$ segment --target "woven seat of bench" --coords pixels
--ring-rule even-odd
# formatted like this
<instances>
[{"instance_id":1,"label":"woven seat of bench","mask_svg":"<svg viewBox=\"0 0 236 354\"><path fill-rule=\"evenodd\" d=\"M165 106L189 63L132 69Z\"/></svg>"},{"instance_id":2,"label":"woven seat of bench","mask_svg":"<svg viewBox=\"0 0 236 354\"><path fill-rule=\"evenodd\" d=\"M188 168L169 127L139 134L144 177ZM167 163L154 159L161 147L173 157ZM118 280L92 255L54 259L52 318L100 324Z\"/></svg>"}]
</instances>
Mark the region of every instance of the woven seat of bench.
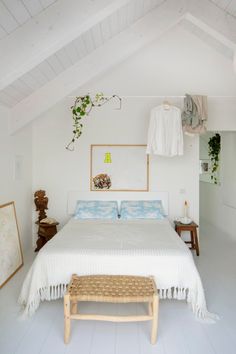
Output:
<instances>
[{"instance_id":1,"label":"woven seat of bench","mask_svg":"<svg viewBox=\"0 0 236 354\"><path fill-rule=\"evenodd\" d=\"M65 326L64 337L65 343L68 343L70 334L71 320L93 320L119 322L148 321L152 321L151 342L153 345L156 341L157 335L158 311L159 301L155 281L152 277L117 275L98 275L80 276L73 274L65 295L64 296L64 320ZM148 313L139 315L139 314L123 316L123 315L88 314L80 313L78 303L82 301L109 302L111 303L148 302Z\"/></svg>"},{"instance_id":2,"label":"woven seat of bench","mask_svg":"<svg viewBox=\"0 0 236 354\"><path fill-rule=\"evenodd\" d=\"M68 288L68 293L70 294L71 300L84 301L114 302L118 303L135 302L146 302L151 301L156 290L155 284L152 278L137 276L109 275L78 276L74 274Z\"/></svg>"}]
</instances>

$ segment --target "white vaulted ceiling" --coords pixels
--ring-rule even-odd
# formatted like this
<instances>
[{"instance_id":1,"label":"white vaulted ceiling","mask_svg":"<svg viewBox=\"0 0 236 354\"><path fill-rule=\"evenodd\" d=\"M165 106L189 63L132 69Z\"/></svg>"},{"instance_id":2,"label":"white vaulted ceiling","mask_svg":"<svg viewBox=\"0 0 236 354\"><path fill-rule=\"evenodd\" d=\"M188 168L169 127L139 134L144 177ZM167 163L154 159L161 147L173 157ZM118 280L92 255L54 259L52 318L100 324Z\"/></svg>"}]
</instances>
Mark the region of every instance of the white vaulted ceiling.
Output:
<instances>
[{"instance_id":1,"label":"white vaulted ceiling","mask_svg":"<svg viewBox=\"0 0 236 354\"><path fill-rule=\"evenodd\" d=\"M230 15L236 17L236 1L234 0L211 0L213 3Z\"/></svg>"},{"instance_id":2,"label":"white vaulted ceiling","mask_svg":"<svg viewBox=\"0 0 236 354\"><path fill-rule=\"evenodd\" d=\"M83 0L0 0L0 104L4 105L11 110L12 118L12 131L15 131L42 113L77 88L81 87L87 81L111 68L179 23L227 57L232 59L236 46L236 0Z\"/></svg>"},{"instance_id":3,"label":"white vaulted ceiling","mask_svg":"<svg viewBox=\"0 0 236 354\"><path fill-rule=\"evenodd\" d=\"M24 24L29 20L40 13L47 9L47 8L58 0L0 0L0 39L8 35Z\"/></svg>"},{"instance_id":4,"label":"white vaulted ceiling","mask_svg":"<svg viewBox=\"0 0 236 354\"><path fill-rule=\"evenodd\" d=\"M120 2L121 6L102 20L90 27L89 29L67 44L42 61L32 69L28 71L13 82L0 91L0 102L10 107L12 107L22 100L47 83L52 80L58 75L73 65L110 39L134 23L150 11L163 2L163 0L131 0L133 1ZM49 3L50 1L43 0L45 3ZM7 2L12 2L11 0L7 0ZM31 2L28 0L28 4Z\"/></svg>"}]
</instances>

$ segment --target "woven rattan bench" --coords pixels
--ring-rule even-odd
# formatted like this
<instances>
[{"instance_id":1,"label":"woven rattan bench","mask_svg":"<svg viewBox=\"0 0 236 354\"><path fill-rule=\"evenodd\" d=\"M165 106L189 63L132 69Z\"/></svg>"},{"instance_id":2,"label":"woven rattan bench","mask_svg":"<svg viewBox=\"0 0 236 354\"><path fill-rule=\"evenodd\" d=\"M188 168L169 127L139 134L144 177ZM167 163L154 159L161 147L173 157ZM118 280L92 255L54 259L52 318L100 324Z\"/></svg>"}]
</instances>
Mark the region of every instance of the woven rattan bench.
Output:
<instances>
[{"instance_id":1,"label":"woven rattan bench","mask_svg":"<svg viewBox=\"0 0 236 354\"><path fill-rule=\"evenodd\" d=\"M131 276L109 275L103 275L81 276L74 274L71 279L66 293L64 296L64 322L65 326L64 333L64 339L66 344L69 341L71 320L94 320L118 322L147 321L152 320L151 342L153 345L156 341L157 336L158 314L159 299L155 283L152 277ZM131 302L135 303L144 302L148 302L148 314L141 315L118 316L91 314L83 314L78 311L78 301L110 302L111 303L127 303Z\"/></svg>"}]
</instances>

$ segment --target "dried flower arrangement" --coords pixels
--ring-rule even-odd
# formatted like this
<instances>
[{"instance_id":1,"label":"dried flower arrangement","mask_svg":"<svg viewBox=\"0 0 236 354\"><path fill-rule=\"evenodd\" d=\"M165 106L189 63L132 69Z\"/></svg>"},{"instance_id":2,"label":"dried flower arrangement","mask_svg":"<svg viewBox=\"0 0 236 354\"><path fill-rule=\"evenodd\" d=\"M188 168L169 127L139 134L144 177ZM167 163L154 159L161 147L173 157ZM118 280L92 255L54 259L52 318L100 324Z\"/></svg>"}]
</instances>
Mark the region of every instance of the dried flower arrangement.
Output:
<instances>
[{"instance_id":1,"label":"dried flower arrangement","mask_svg":"<svg viewBox=\"0 0 236 354\"><path fill-rule=\"evenodd\" d=\"M108 189L110 188L112 184L111 183L111 178L106 174L97 174L93 179L94 188L97 189Z\"/></svg>"}]
</instances>

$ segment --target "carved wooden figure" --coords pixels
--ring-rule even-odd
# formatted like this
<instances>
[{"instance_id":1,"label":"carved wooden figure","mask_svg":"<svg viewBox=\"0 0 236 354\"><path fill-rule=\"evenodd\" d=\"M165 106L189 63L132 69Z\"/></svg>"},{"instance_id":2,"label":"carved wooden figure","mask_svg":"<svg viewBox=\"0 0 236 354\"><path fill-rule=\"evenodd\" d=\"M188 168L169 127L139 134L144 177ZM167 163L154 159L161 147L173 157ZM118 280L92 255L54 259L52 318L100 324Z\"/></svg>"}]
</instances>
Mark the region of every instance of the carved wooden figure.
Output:
<instances>
[{"instance_id":1,"label":"carved wooden figure","mask_svg":"<svg viewBox=\"0 0 236 354\"><path fill-rule=\"evenodd\" d=\"M47 217L45 210L46 210L49 208L47 207L48 203L48 197L46 197L46 192L43 190L39 190L34 193L34 200L36 207L36 211L39 211L39 215L38 220L39 221Z\"/></svg>"},{"instance_id":2,"label":"carved wooden figure","mask_svg":"<svg viewBox=\"0 0 236 354\"><path fill-rule=\"evenodd\" d=\"M34 200L36 207L36 211L40 211L39 212L38 220L36 221L36 225L38 225L38 239L36 243L37 245L35 252L39 251L45 244L48 241L57 233L57 226L59 223L55 221L55 222L50 223L49 220L44 223L39 222L47 217L46 210L48 209L47 204L48 206L48 197L46 197L46 192L43 190L39 190L34 193Z\"/></svg>"}]
</instances>

